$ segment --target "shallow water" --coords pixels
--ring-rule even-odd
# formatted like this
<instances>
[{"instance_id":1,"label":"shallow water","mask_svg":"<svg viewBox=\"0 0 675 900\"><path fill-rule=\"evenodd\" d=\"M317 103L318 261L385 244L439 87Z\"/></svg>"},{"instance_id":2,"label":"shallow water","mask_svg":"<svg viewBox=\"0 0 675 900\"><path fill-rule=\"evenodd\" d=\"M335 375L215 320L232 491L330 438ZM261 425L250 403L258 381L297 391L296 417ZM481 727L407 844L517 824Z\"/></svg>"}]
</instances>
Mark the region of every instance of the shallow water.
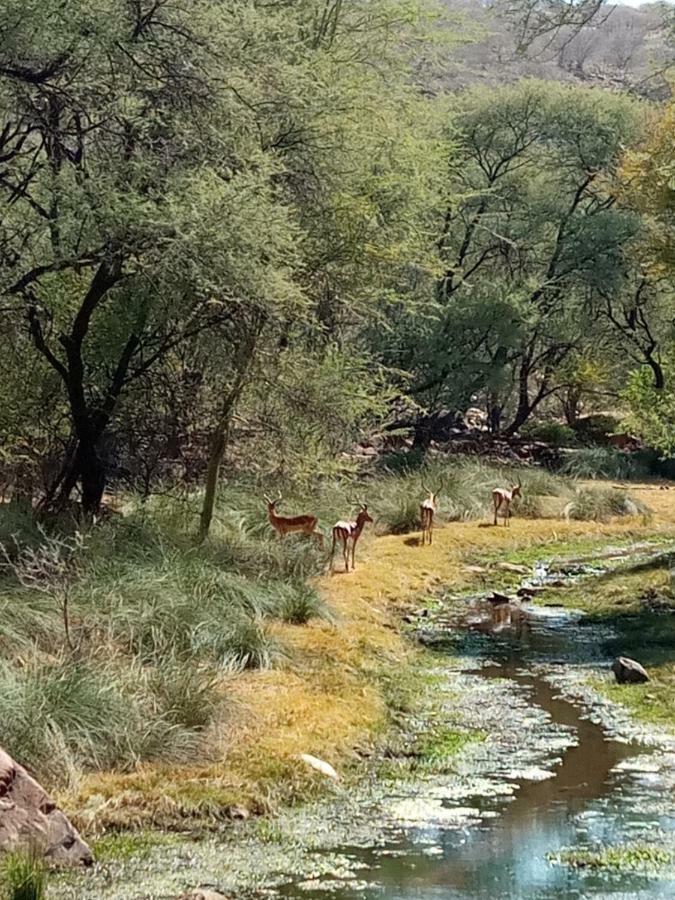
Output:
<instances>
[{"instance_id":1,"label":"shallow water","mask_svg":"<svg viewBox=\"0 0 675 900\"><path fill-rule=\"evenodd\" d=\"M351 861L353 880L294 882L282 888L284 898L334 897L343 900L378 898L389 900L430 900L434 898L509 898L513 900L592 897L617 898L675 897L675 883L649 870L626 872L600 872L557 865L547 857L566 848L590 848L640 839L655 840L660 833L675 830L675 798L664 795L664 786L645 761L645 748L636 743L616 740L574 703L560 696L543 675L562 664L605 660L615 635L610 628L583 628L573 614L523 605L495 604L476 599L467 606L440 617L429 633L448 631L461 638L453 640L453 653L464 653L468 661L485 660L478 674L484 680L504 679L535 710L542 711L565 739L553 742L547 765L526 778L513 774L512 794L461 799L461 804L480 812L479 818L463 827L441 827L438 822L391 830L386 844L368 848L341 847L338 852ZM536 739L524 728L522 742ZM451 808L455 802L448 796L443 804Z\"/></svg>"}]
</instances>

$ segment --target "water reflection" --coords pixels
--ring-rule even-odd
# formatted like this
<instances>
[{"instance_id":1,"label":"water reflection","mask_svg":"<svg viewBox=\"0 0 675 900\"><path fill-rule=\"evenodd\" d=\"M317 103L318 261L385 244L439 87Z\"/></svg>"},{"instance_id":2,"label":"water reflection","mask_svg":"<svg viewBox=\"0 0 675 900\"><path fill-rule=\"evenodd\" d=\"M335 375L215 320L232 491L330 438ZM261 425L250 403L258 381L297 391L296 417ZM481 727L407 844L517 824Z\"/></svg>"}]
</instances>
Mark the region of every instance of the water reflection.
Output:
<instances>
[{"instance_id":1,"label":"water reflection","mask_svg":"<svg viewBox=\"0 0 675 900\"><path fill-rule=\"evenodd\" d=\"M480 673L484 679L509 679L528 695L529 703L544 710L558 727L576 739L551 753L560 759L551 768L552 777L516 782L517 789L511 798L486 799L483 795L470 802L485 811L499 814L477 826L459 830L411 827L394 834L385 848L342 850L366 868L355 872L362 884L333 888L330 896L343 900L379 898L405 900L501 898L541 900L590 897L675 897L675 885L637 873L606 875L551 864L546 856L567 847L619 843L667 822L666 818L650 820L635 799L658 786L616 767L621 762L644 751L640 747L608 739L601 726L583 717L579 709L558 695L544 679L522 668L534 661L591 657L603 654L602 632L586 636L564 613L545 613L525 604L497 603L477 599L446 623L456 632L459 627L469 640L466 655L476 652L475 635L486 640L485 655L498 664L485 666ZM302 890L290 884L283 896L312 898L326 895L319 890Z\"/></svg>"}]
</instances>

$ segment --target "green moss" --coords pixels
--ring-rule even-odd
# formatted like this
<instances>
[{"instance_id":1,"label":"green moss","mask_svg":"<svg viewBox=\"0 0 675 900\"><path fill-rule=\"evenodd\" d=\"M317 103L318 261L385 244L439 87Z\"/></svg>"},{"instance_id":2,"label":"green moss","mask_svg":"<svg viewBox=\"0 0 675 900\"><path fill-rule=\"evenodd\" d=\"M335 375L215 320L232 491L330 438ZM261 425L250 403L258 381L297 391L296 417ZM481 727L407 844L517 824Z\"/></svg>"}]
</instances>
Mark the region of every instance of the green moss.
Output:
<instances>
[{"instance_id":1,"label":"green moss","mask_svg":"<svg viewBox=\"0 0 675 900\"><path fill-rule=\"evenodd\" d=\"M143 858L155 847L168 845L177 841L174 837L164 833L152 832L126 833L110 833L103 836L94 841L92 848L96 861L102 863L126 860L132 858Z\"/></svg>"},{"instance_id":2,"label":"green moss","mask_svg":"<svg viewBox=\"0 0 675 900\"><path fill-rule=\"evenodd\" d=\"M655 845L639 843L604 847L593 850L571 848L548 856L550 861L575 868L610 869L625 871L632 871L638 869L661 867L672 862L673 856L671 852Z\"/></svg>"},{"instance_id":3,"label":"green moss","mask_svg":"<svg viewBox=\"0 0 675 900\"><path fill-rule=\"evenodd\" d=\"M451 727L441 727L424 734L419 742L418 749L422 764L436 771L442 771L446 769L456 755L470 743L485 740L485 734L477 731L458 730Z\"/></svg>"}]
</instances>

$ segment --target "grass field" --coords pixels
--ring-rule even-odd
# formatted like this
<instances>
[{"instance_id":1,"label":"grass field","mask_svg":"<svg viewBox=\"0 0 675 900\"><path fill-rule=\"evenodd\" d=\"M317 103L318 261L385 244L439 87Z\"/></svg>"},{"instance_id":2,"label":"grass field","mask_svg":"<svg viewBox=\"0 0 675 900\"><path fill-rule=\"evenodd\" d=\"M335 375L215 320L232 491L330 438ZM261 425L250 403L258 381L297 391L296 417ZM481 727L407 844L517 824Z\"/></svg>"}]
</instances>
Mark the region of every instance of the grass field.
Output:
<instances>
[{"instance_id":1,"label":"grass field","mask_svg":"<svg viewBox=\"0 0 675 900\"><path fill-rule=\"evenodd\" d=\"M197 504L158 501L141 508L130 502L120 517L89 535L65 576L47 578L39 590L16 582L16 573L7 570L0 593L0 699L7 749L36 770L90 837L109 829L209 827L232 818L267 811L325 790L326 779L299 759L301 752L319 756L348 778L353 761L383 738L398 710L411 702L404 673L413 671L417 652L398 630L400 611L441 588L461 589L480 584L493 563L546 546L594 547L601 542L675 533L675 495L648 485L630 485L630 506L624 488L592 485L597 502L584 500L586 521L564 514L571 501L590 488L537 470L505 471L478 464L457 463L419 473L380 476L354 491L368 502L376 521L359 546L356 573L328 575L326 557L301 536L279 541L266 523L264 504L247 486L235 485L222 492L215 532L207 544L198 548L192 539ZM443 480L445 494L432 547L418 546L413 513L405 522L399 513L417 506L424 481ZM491 486L514 481L521 476L527 501L506 527L488 524ZM328 484L316 496L322 523L350 513L349 491ZM65 640L63 596L67 595L73 650ZM282 512L306 511L300 499L289 497Z\"/></svg>"}]
</instances>

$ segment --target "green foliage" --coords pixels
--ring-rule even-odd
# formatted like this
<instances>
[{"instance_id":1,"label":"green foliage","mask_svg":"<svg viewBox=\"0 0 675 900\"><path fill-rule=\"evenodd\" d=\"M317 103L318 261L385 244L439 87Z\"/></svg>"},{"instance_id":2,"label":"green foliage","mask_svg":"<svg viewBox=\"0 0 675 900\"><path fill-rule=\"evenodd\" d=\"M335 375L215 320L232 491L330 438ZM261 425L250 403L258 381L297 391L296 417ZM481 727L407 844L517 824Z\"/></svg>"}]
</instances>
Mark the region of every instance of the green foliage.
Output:
<instances>
[{"instance_id":1,"label":"green foliage","mask_svg":"<svg viewBox=\"0 0 675 900\"><path fill-rule=\"evenodd\" d=\"M602 445L606 444L610 434L617 432L620 428L621 422L620 417L604 413L595 413L579 418L574 427L574 431L578 436L580 442L591 445Z\"/></svg>"},{"instance_id":2,"label":"green foliage","mask_svg":"<svg viewBox=\"0 0 675 900\"><path fill-rule=\"evenodd\" d=\"M3 900L42 900L46 897L47 873L44 862L37 850L33 851L19 851L10 853L5 856L0 866L0 888Z\"/></svg>"},{"instance_id":3,"label":"green foliage","mask_svg":"<svg viewBox=\"0 0 675 900\"><path fill-rule=\"evenodd\" d=\"M577 443L577 437L574 430L569 426L556 422L537 422L535 423L529 423L520 430L521 435L533 440L549 443L557 447L574 447Z\"/></svg>"},{"instance_id":4,"label":"green foliage","mask_svg":"<svg viewBox=\"0 0 675 900\"><path fill-rule=\"evenodd\" d=\"M594 340L594 353L604 352L606 324L591 307L588 300L621 288L623 266L621 246L631 240L640 226L636 214L611 202L604 194L613 179L622 149L640 135L641 109L628 97L527 79L509 87L470 90L458 98L451 130L458 147L449 160L447 213L439 230L441 276L433 303L427 301L423 311L394 315L394 328L383 336L390 362L411 374L416 401L436 408L465 409L479 392L502 411L502 424L516 431L547 397L566 385L565 360L602 330L603 338Z\"/></svg>"},{"instance_id":5,"label":"green foliage","mask_svg":"<svg viewBox=\"0 0 675 900\"><path fill-rule=\"evenodd\" d=\"M629 378L623 397L630 410L627 420L627 426L638 434L647 444L655 449L664 457L675 458L675 346L673 344L663 365L667 384L661 389L654 387L653 373L647 368L637 369Z\"/></svg>"}]
</instances>

